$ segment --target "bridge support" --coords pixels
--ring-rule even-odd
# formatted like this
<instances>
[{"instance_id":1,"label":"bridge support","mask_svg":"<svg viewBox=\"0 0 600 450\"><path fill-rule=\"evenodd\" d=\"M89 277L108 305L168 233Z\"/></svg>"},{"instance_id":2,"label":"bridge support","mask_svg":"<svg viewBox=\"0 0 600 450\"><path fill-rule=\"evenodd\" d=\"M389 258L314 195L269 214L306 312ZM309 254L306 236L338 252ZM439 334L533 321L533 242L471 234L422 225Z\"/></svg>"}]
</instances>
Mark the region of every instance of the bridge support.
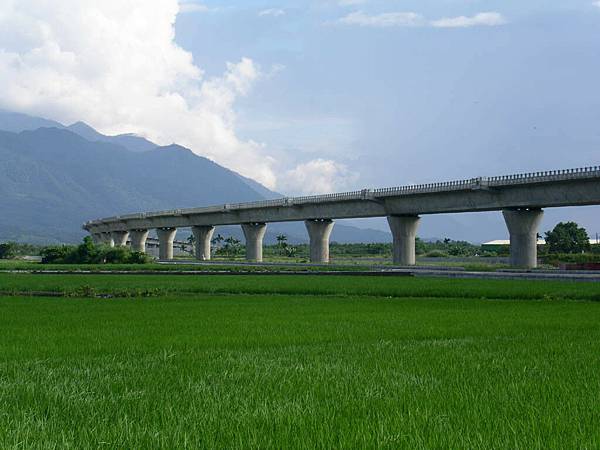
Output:
<instances>
[{"instance_id":1,"label":"bridge support","mask_svg":"<svg viewBox=\"0 0 600 450\"><path fill-rule=\"evenodd\" d=\"M107 245L111 247L114 247L115 245L111 232L102 232L101 234L102 236L102 240L103 244Z\"/></svg>"},{"instance_id":2,"label":"bridge support","mask_svg":"<svg viewBox=\"0 0 600 450\"><path fill-rule=\"evenodd\" d=\"M263 262L263 239L266 232L266 223L247 223L241 225L246 241L246 258L248 261Z\"/></svg>"},{"instance_id":3,"label":"bridge support","mask_svg":"<svg viewBox=\"0 0 600 450\"><path fill-rule=\"evenodd\" d=\"M504 210L503 215L510 234L510 266L518 268L533 268L537 267L537 234L543 215L543 210L534 208L523 208L519 209Z\"/></svg>"},{"instance_id":4,"label":"bridge support","mask_svg":"<svg viewBox=\"0 0 600 450\"><path fill-rule=\"evenodd\" d=\"M129 237L129 232L127 231L112 231L111 235L115 246L126 246L127 241Z\"/></svg>"},{"instance_id":5,"label":"bridge support","mask_svg":"<svg viewBox=\"0 0 600 450\"><path fill-rule=\"evenodd\" d=\"M159 241L159 260L169 260L173 259L173 244L177 230L176 228L157 228L157 234Z\"/></svg>"},{"instance_id":6,"label":"bridge support","mask_svg":"<svg viewBox=\"0 0 600 450\"><path fill-rule=\"evenodd\" d=\"M403 265L416 265L415 238L420 220L420 216L388 216L387 218L393 237L393 260L394 264Z\"/></svg>"},{"instance_id":7,"label":"bridge support","mask_svg":"<svg viewBox=\"0 0 600 450\"><path fill-rule=\"evenodd\" d=\"M330 261L329 250L329 239L334 225L334 221L330 219L315 219L313 220L306 220L305 223L310 239L310 261L314 263L327 263Z\"/></svg>"},{"instance_id":8,"label":"bridge support","mask_svg":"<svg viewBox=\"0 0 600 450\"><path fill-rule=\"evenodd\" d=\"M142 229L137 229L130 232L131 238L131 247L132 251L136 252L145 253L146 251L146 242L149 232L148 230Z\"/></svg>"},{"instance_id":9,"label":"bridge support","mask_svg":"<svg viewBox=\"0 0 600 450\"><path fill-rule=\"evenodd\" d=\"M91 235L93 243L96 245L102 244L103 242L103 238L102 233L92 233Z\"/></svg>"},{"instance_id":10,"label":"bridge support","mask_svg":"<svg viewBox=\"0 0 600 450\"><path fill-rule=\"evenodd\" d=\"M192 231L195 241L195 253L196 259L203 261L207 261L211 259L211 240L216 227L213 226L193 226Z\"/></svg>"}]
</instances>

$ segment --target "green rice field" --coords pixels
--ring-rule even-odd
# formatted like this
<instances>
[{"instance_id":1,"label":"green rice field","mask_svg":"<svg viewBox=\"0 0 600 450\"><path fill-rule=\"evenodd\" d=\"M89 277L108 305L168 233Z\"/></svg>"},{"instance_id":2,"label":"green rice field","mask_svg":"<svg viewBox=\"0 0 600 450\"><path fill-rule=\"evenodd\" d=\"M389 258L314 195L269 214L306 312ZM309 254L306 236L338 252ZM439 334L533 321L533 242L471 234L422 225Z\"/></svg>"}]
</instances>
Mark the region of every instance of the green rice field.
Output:
<instances>
[{"instance_id":1,"label":"green rice field","mask_svg":"<svg viewBox=\"0 0 600 450\"><path fill-rule=\"evenodd\" d=\"M43 275L2 273L0 283L0 448L115 448L371 448L592 449L600 447L600 285L592 283L382 277L254 275L208 276L164 275Z\"/></svg>"}]
</instances>

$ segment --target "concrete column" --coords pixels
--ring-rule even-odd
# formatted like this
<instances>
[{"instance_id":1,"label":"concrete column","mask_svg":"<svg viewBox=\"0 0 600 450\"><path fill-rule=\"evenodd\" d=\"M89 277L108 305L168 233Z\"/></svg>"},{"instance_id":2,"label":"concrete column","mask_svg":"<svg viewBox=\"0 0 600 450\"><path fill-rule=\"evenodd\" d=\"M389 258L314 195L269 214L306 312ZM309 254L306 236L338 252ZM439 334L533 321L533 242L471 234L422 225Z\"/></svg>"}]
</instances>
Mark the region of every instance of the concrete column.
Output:
<instances>
[{"instance_id":1,"label":"concrete column","mask_svg":"<svg viewBox=\"0 0 600 450\"><path fill-rule=\"evenodd\" d=\"M263 262L263 239L266 232L266 223L247 223L241 225L246 241L246 259L250 261Z\"/></svg>"},{"instance_id":2,"label":"concrete column","mask_svg":"<svg viewBox=\"0 0 600 450\"><path fill-rule=\"evenodd\" d=\"M103 243L103 238L102 233L98 232L99 233L92 233L91 235L93 242L95 245L99 245Z\"/></svg>"},{"instance_id":3,"label":"concrete column","mask_svg":"<svg viewBox=\"0 0 600 450\"><path fill-rule=\"evenodd\" d=\"M420 220L420 216L388 216L387 218L393 237L393 260L394 264L403 265L416 265L415 238Z\"/></svg>"},{"instance_id":4,"label":"concrete column","mask_svg":"<svg viewBox=\"0 0 600 450\"><path fill-rule=\"evenodd\" d=\"M192 231L195 241L195 253L196 259L203 261L207 261L211 259L211 240L216 227L213 226L193 226Z\"/></svg>"},{"instance_id":5,"label":"concrete column","mask_svg":"<svg viewBox=\"0 0 600 450\"><path fill-rule=\"evenodd\" d=\"M510 234L510 266L518 268L533 268L537 267L537 234L544 212L540 209L532 209L522 208L524 209L504 210L503 215Z\"/></svg>"},{"instance_id":6,"label":"concrete column","mask_svg":"<svg viewBox=\"0 0 600 450\"><path fill-rule=\"evenodd\" d=\"M305 223L310 239L310 261L314 263L328 263L330 259L329 252L329 239L334 225L334 221L330 219L316 219L314 220L306 220Z\"/></svg>"},{"instance_id":7,"label":"concrete column","mask_svg":"<svg viewBox=\"0 0 600 450\"><path fill-rule=\"evenodd\" d=\"M146 251L146 242L149 232L148 230L140 229L130 231L131 239L131 247L132 251L136 252L145 253Z\"/></svg>"},{"instance_id":8,"label":"concrete column","mask_svg":"<svg viewBox=\"0 0 600 450\"><path fill-rule=\"evenodd\" d=\"M115 246L126 246L127 241L129 237L129 232L127 231L113 231L111 234L113 241Z\"/></svg>"},{"instance_id":9,"label":"concrete column","mask_svg":"<svg viewBox=\"0 0 600 450\"><path fill-rule=\"evenodd\" d=\"M111 232L103 232L101 233L102 237L102 242L106 245L111 246L109 247L114 247L115 245Z\"/></svg>"},{"instance_id":10,"label":"concrete column","mask_svg":"<svg viewBox=\"0 0 600 450\"><path fill-rule=\"evenodd\" d=\"M176 228L158 228L157 233L159 241L159 260L169 260L173 259L173 244L177 230Z\"/></svg>"}]
</instances>

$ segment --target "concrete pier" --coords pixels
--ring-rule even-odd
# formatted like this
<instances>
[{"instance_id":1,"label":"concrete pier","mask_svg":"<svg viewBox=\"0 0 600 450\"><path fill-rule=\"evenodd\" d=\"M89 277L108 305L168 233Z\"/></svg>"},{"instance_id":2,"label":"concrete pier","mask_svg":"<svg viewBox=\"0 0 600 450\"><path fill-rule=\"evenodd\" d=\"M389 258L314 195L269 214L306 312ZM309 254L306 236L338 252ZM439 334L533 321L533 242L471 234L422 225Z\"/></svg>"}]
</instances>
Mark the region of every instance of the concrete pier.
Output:
<instances>
[{"instance_id":1,"label":"concrete pier","mask_svg":"<svg viewBox=\"0 0 600 450\"><path fill-rule=\"evenodd\" d=\"M103 238L102 233L92 233L91 235L94 244L99 245L103 243Z\"/></svg>"},{"instance_id":2,"label":"concrete pier","mask_svg":"<svg viewBox=\"0 0 600 450\"><path fill-rule=\"evenodd\" d=\"M417 230L420 220L420 216L392 216L387 217L388 222L393 236L393 260L394 264L403 265L416 265L416 260L415 243Z\"/></svg>"},{"instance_id":3,"label":"concrete pier","mask_svg":"<svg viewBox=\"0 0 600 450\"><path fill-rule=\"evenodd\" d=\"M159 228L156 230L159 241L159 260L169 260L173 259L173 243L177 230L176 228Z\"/></svg>"},{"instance_id":4,"label":"concrete pier","mask_svg":"<svg viewBox=\"0 0 600 450\"><path fill-rule=\"evenodd\" d=\"M137 230L133 230L130 232L131 240L131 247L132 251L136 252L145 253L146 251L146 241L150 230L139 229Z\"/></svg>"},{"instance_id":5,"label":"concrete pier","mask_svg":"<svg viewBox=\"0 0 600 450\"><path fill-rule=\"evenodd\" d=\"M102 243L111 247L114 247L115 245L111 232L103 232L101 233L102 237Z\"/></svg>"},{"instance_id":6,"label":"concrete pier","mask_svg":"<svg viewBox=\"0 0 600 450\"><path fill-rule=\"evenodd\" d=\"M334 225L334 221L330 219L313 219L304 221L309 235L310 241L310 261L314 263L328 263L330 259L329 250L329 239Z\"/></svg>"},{"instance_id":7,"label":"concrete pier","mask_svg":"<svg viewBox=\"0 0 600 450\"><path fill-rule=\"evenodd\" d=\"M207 261L211 259L211 242L213 234L215 230L215 226L193 226L192 231L195 241L195 253L196 259L203 261Z\"/></svg>"},{"instance_id":8,"label":"concrete pier","mask_svg":"<svg viewBox=\"0 0 600 450\"><path fill-rule=\"evenodd\" d=\"M537 267L537 234L543 215L543 210L536 208L521 208L517 209L503 210L503 215L510 234L510 266L517 268L533 268Z\"/></svg>"},{"instance_id":9,"label":"concrete pier","mask_svg":"<svg viewBox=\"0 0 600 450\"><path fill-rule=\"evenodd\" d=\"M126 246L129 236L129 232L127 231L112 231L111 235L115 246Z\"/></svg>"},{"instance_id":10,"label":"concrete pier","mask_svg":"<svg viewBox=\"0 0 600 450\"><path fill-rule=\"evenodd\" d=\"M241 225L246 241L246 259L249 261L262 262L263 258L263 239L266 232L266 223L258 223L255 222L251 223L245 223Z\"/></svg>"}]
</instances>

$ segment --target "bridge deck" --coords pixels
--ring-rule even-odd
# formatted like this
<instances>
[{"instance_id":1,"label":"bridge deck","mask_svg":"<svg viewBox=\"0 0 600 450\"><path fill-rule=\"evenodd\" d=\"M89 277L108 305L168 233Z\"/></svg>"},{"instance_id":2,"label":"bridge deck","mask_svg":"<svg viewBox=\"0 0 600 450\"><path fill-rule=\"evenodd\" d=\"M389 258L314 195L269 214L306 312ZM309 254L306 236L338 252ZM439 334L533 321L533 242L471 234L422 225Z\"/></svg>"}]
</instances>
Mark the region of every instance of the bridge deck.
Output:
<instances>
[{"instance_id":1,"label":"bridge deck","mask_svg":"<svg viewBox=\"0 0 600 450\"><path fill-rule=\"evenodd\" d=\"M112 217L85 222L83 228L91 232L172 227L176 228L197 225L228 225L257 222L280 222L324 218L328 219L378 217L393 215L411 215L485 211L515 208L538 208L600 204L600 166L583 168L479 178L390 188L370 189L343 193L297 197L290 197L256 202L229 204L205 207L133 214Z\"/></svg>"}]
</instances>

